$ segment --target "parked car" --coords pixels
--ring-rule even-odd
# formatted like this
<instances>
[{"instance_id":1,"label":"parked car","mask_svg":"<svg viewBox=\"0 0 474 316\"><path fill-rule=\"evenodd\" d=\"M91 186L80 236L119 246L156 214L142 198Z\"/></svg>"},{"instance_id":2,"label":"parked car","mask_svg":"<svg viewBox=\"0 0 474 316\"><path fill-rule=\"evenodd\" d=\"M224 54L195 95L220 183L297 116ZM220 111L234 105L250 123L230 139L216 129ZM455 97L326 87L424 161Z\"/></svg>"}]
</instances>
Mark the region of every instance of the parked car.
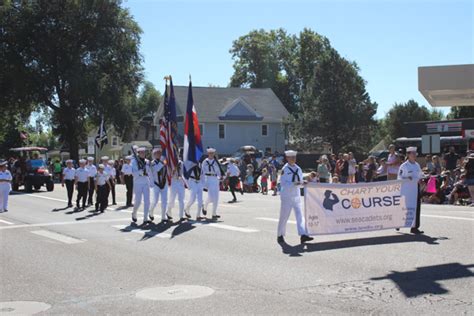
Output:
<instances>
[{"instance_id":1,"label":"parked car","mask_svg":"<svg viewBox=\"0 0 474 316\"><path fill-rule=\"evenodd\" d=\"M19 158L12 167L12 176L13 174L12 187L12 191L19 191L20 187L24 187L25 192L33 192L33 190L40 190L42 186L46 187L47 191L54 191L54 183L45 161L37 154L40 153L46 156L47 148L39 147L20 147L11 149L9 150L18 154Z\"/></svg>"}]
</instances>

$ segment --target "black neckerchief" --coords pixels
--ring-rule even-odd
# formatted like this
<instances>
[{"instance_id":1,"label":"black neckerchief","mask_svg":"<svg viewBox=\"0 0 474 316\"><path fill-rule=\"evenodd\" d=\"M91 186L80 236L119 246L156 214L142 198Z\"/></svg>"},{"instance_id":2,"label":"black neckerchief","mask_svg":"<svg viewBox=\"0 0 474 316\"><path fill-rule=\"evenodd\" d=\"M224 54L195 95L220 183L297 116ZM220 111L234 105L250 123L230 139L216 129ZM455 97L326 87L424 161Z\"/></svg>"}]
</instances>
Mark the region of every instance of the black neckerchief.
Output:
<instances>
[{"instance_id":1,"label":"black neckerchief","mask_svg":"<svg viewBox=\"0 0 474 316\"><path fill-rule=\"evenodd\" d=\"M296 177L299 180L296 182L300 182L300 178L298 172L298 167L297 167L295 172L288 164L288 169L290 170L293 175L292 178L292 182L295 182Z\"/></svg>"}]
</instances>

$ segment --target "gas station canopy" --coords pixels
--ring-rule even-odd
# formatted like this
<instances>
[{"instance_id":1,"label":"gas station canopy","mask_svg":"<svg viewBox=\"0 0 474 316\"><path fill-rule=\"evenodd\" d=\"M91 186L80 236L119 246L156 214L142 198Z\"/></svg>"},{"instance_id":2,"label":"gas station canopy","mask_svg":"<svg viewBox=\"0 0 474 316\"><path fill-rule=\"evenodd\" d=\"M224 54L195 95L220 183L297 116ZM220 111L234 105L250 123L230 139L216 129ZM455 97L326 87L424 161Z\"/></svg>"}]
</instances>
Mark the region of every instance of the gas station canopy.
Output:
<instances>
[{"instance_id":1,"label":"gas station canopy","mask_svg":"<svg viewBox=\"0 0 474 316\"><path fill-rule=\"evenodd\" d=\"M465 65L431 66L418 68L418 86L419 90L432 107L443 106L474 106L474 64L467 64Z\"/></svg>"}]
</instances>

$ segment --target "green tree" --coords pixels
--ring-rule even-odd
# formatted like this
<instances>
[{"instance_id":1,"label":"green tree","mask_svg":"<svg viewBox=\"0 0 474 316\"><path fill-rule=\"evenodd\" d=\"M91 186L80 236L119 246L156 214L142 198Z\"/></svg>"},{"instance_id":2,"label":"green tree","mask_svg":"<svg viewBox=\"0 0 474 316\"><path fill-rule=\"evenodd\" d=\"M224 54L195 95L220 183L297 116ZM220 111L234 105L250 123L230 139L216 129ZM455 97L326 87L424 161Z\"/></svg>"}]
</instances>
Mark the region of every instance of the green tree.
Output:
<instances>
[{"instance_id":1,"label":"green tree","mask_svg":"<svg viewBox=\"0 0 474 316\"><path fill-rule=\"evenodd\" d=\"M365 88L365 82L359 74L359 70L356 64L348 61L339 55L333 48L329 53L324 55L315 66L314 73L302 98L301 106L295 119L297 124L293 124L295 137L299 147L310 149L322 140L330 142L335 151L346 150L365 151L372 142L372 134L377 123L374 118L377 108L377 104L372 102Z\"/></svg>"},{"instance_id":2,"label":"green tree","mask_svg":"<svg viewBox=\"0 0 474 316\"><path fill-rule=\"evenodd\" d=\"M150 81L145 81L138 95L137 100L134 104L132 110L137 118L141 119L145 116L153 115L157 110L159 105L162 100L162 96L160 92L154 87L153 83L149 82Z\"/></svg>"},{"instance_id":3,"label":"green tree","mask_svg":"<svg viewBox=\"0 0 474 316\"><path fill-rule=\"evenodd\" d=\"M447 117L450 119L472 118L474 118L474 106L463 106L461 107L452 107Z\"/></svg>"},{"instance_id":4,"label":"green tree","mask_svg":"<svg viewBox=\"0 0 474 316\"><path fill-rule=\"evenodd\" d=\"M71 0L57 1L29 1L11 0L0 7L0 63L1 67L0 86L2 107L33 104L41 108L52 109L51 127L68 146L72 158L78 158L79 144L85 140L86 133L84 127L89 120L98 125L102 115L120 131L125 134L130 132L133 122L132 104L142 77L141 57L138 51L141 31L126 9L121 7L121 1L116 0L104 1L77 1Z\"/></svg>"},{"instance_id":5,"label":"green tree","mask_svg":"<svg viewBox=\"0 0 474 316\"><path fill-rule=\"evenodd\" d=\"M384 128L385 128L387 137L393 140L400 137L403 137L403 127L405 122L423 121L438 120L442 120L444 117L441 111L434 110L430 111L426 106L420 106L415 100L410 100L405 103L395 103L391 109L387 113L384 119Z\"/></svg>"},{"instance_id":6,"label":"green tree","mask_svg":"<svg viewBox=\"0 0 474 316\"><path fill-rule=\"evenodd\" d=\"M313 76L315 66L322 57L331 47L328 39L309 29L305 29L297 36L287 34L286 30L280 29L266 31L261 29L252 31L234 41L230 52L234 61L234 73L231 78L230 86L235 87L266 88L271 88L289 111L291 114L299 108L302 93Z\"/></svg>"}]
</instances>

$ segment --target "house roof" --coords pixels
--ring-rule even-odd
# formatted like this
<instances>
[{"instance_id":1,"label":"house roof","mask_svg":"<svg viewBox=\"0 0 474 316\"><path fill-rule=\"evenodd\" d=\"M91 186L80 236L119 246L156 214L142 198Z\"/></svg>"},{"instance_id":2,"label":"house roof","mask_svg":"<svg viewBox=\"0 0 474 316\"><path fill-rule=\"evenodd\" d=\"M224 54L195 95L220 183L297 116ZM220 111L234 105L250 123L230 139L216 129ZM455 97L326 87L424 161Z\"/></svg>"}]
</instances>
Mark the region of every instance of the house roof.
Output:
<instances>
[{"instance_id":1,"label":"house roof","mask_svg":"<svg viewBox=\"0 0 474 316\"><path fill-rule=\"evenodd\" d=\"M279 99L270 88L263 89L235 88L203 87L193 87L193 95L194 103L200 122L239 121L281 122L290 115ZM178 121L182 121L182 116L186 111L188 91L188 86L174 86L175 97L176 97ZM157 125L163 113L163 104L160 104L154 121Z\"/></svg>"}]
</instances>

